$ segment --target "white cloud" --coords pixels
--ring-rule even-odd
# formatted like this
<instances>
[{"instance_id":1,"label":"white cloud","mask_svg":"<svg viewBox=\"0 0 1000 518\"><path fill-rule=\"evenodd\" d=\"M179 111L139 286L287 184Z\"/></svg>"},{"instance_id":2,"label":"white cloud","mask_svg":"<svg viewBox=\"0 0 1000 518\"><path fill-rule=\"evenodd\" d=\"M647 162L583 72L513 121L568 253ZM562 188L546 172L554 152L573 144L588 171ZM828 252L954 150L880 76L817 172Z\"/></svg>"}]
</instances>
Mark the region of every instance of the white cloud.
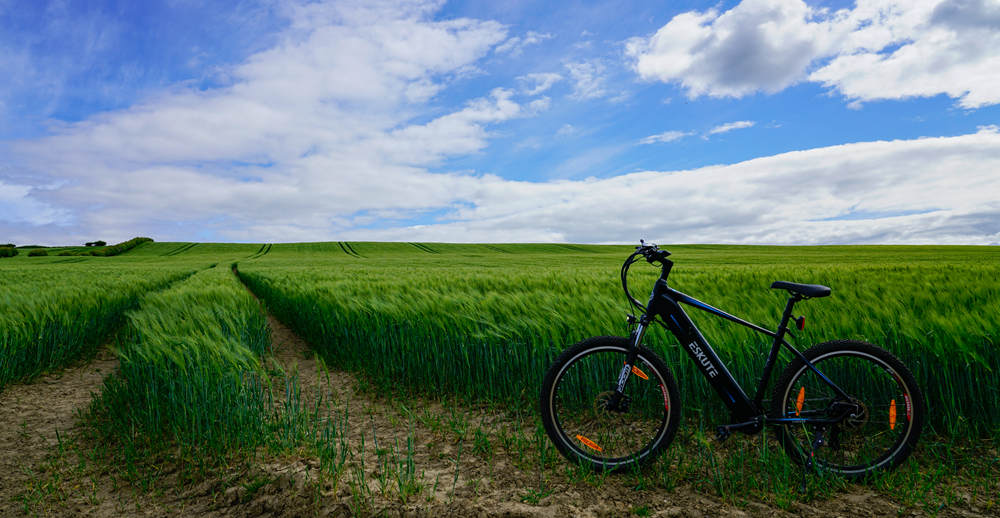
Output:
<instances>
[{"instance_id":1,"label":"white cloud","mask_svg":"<svg viewBox=\"0 0 1000 518\"><path fill-rule=\"evenodd\" d=\"M693 134L690 132L671 130L659 134L648 136L640 140L639 143L642 144L665 143L675 141Z\"/></svg>"},{"instance_id":2,"label":"white cloud","mask_svg":"<svg viewBox=\"0 0 1000 518\"><path fill-rule=\"evenodd\" d=\"M960 107L973 108L1000 103L1000 59L1000 4L990 0L870 0L858 3L857 7L832 12L808 7L802 0L745 0L728 11L691 11L676 16L649 38L634 38L627 43L627 52L642 79L681 83L690 96L740 97L760 91L774 93L801 81L819 82L847 97L852 102L947 95L958 100Z\"/></svg>"},{"instance_id":3,"label":"white cloud","mask_svg":"<svg viewBox=\"0 0 1000 518\"><path fill-rule=\"evenodd\" d=\"M533 115L537 114L544 111L548 110L551 104L551 99L544 96L533 100L528 103L528 112Z\"/></svg>"},{"instance_id":4,"label":"white cloud","mask_svg":"<svg viewBox=\"0 0 1000 518\"><path fill-rule=\"evenodd\" d=\"M843 23L851 27L846 46L825 65L809 74L808 79L837 90L850 100L857 102L915 97L927 97L944 94L957 100L962 108L975 108L1000 103L1000 43L1000 3L987 0L951 0L939 2L881 2L861 12L855 12ZM883 31L873 30L880 25Z\"/></svg>"},{"instance_id":5,"label":"white cloud","mask_svg":"<svg viewBox=\"0 0 1000 518\"><path fill-rule=\"evenodd\" d=\"M443 116L423 125L412 125L389 133L373 142L377 155L393 164L425 165L436 162L447 156L473 153L482 149L486 144L485 124L507 120L521 115L522 107L512 100L513 91L499 88L491 92L490 98L477 99L469 103L463 110ZM533 105L532 109L544 109L544 100L542 105Z\"/></svg>"},{"instance_id":6,"label":"white cloud","mask_svg":"<svg viewBox=\"0 0 1000 518\"><path fill-rule=\"evenodd\" d=\"M742 129L751 127L755 125L755 121L735 121L713 127L708 131L708 135L724 133L738 129Z\"/></svg>"},{"instance_id":7,"label":"white cloud","mask_svg":"<svg viewBox=\"0 0 1000 518\"><path fill-rule=\"evenodd\" d=\"M482 178L479 190L441 224L380 230L347 231L348 239L467 241L497 241L631 242L641 237L667 243L755 243L792 244L864 243L1000 244L1000 205L994 193L1000 192L1000 134L990 130L957 137L856 143L788 153L738 163L684 171L634 173L611 178L539 183ZM660 213L669 206L670 218L636 218L636 214Z\"/></svg>"},{"instance_id":8,"label":"white cloud","mask_svg":"<svg viewBox=\"0 0 1000 518\"><path fill-rule=\"evenodd\" d=\"M627 45L627 52L635 61L636 70L643 78L664 81L680 81L692 97L703 95L739 97L759 90L776 92L792 84L801 78L804 69L815 56L821 45L817 40L819 25L808 22L809 8L800 0L745 0L734 8L721 14L714 10L684 13L676 16L649 38L631 39Z\"/></svg>"},{"instance_id":9,"label":"white cloud","mask_svg":"<svg viewBox=\"0 0 1000 518\"><path fill-rule=\"evenodd\" d=\"M439 21L429 19L439 3L411 2L396 10L396 3L340 2L296 5L288 8L293 27L277 46L254 55L228 72L232 85L205 91L180 86L130 108L106 113L57 129L51 137L10 143L4 153L19 177L30 178L37 185L62 180L61 188L17 194L24 200L67 209L81 235L97 229L108 239L126 238L138 230L168 240L175 231L190 237L189 223L211 221L206 226L221 233L231 228L295 226L319 238L339 232L350 214L390 206L403 210L424 210L445 205L476 188L477 177L429 173L423 168L450 156L479 152L486 144L489 125L546 108L547 99L515 99L512 91L499 88L459 109L416 124L410 121L429 112L427 101L445 86L451 75L473 65L507 36L503 27L494 22L464 19ZM39 226L48 220L36 218L32 223Z\"/></svg>"},{"instance_id":10,"label":"white cloud","mask_svg":"<svg viewBox=\"0 0 1000 518\"><path fill-rule=\"evenodd\" d=\"M50 206L30 196L33 190L32 186L10 184L0 180L0 222L7 223L25 223L35 226L53 224L67 223L68 214L64 211Z\"/></svg>"},{"instance_id":11,"label":"white cloud","mask_svg":"<svg viewBox=\"0 0 1000 518\"><path fill-rule=\"evenodd\" d=\"M605 67L600 61L588 61L577 63L566 63L565 65L573 82L573 90L572 97L579 99L593 99L605 96L609 93L606 86Z\"/></svg>"},{"instance_id":12,"label":"white cloud","mask_svg":"<svg viewBox=\"0 0 1000 518\"><path fill-rule=\"evenodd\" d=\"M574 135L580 132L576 127L572 125L567 123L562 125L556 132L556 136L562 137Z\"/></svg>"},{"instance_id":13,"label":"white cloud","mask_svg":"<svg viewBox=\"0 0 1000 518\"><path fill-rule=\"evenodd\" d=\"M537 44L553 37L552 34L530 31L523 37L514 36L495 47L494 51L499 54L509 54L515 57L521 55L525 47Z\"/></svg>"},{"instance_id":14,"label":"white cloud","mask_svg":"<svg viewBox=\"0 0 1000 518\"><path fill-rule=\"evenodd\" d=\"M563 79L561 75L556 73L532 73L518 77L517 80L521 85L521 91L527 95L538 95L548 90L557 82Z\"/></svg>"}]
</instances>

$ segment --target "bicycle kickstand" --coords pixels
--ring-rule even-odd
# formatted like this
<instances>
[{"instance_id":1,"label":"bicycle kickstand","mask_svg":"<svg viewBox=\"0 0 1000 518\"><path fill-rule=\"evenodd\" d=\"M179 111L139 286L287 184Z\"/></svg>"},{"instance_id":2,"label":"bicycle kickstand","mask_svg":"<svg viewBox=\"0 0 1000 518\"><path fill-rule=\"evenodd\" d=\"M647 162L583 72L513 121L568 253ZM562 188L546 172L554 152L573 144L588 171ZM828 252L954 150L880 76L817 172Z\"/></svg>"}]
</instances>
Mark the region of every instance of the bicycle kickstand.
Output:
<instances>
[{"instance_id":1,"label":"bicycle kickstand","mask_svg":"<svg viewBox=\"0 0 1000 518\"><path fill-rule=\"evenodd\" d=\"M817 428L815 437L811 444L811 448L807 459L803 466L802 475L802 480L800 489L800 493L806 493L806 470L812 470L816 467L814 460L815 452L821 447L826 444L824 428Z\"/></svg>"}]
</instances>

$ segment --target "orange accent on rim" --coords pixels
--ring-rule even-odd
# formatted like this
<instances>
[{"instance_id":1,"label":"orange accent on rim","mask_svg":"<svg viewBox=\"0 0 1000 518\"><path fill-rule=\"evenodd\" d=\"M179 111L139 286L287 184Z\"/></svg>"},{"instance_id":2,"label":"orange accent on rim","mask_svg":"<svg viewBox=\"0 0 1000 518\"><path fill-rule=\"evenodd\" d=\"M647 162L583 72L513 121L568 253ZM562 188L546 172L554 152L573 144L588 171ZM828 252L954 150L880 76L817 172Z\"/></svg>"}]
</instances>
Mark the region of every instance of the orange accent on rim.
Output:
<instances>
[{"instance_id":1,"label":"orange accent on rim","mask_svg":"<svg viewBox=\"0 0 1000 518\"><path fill-rule=\"evenodd\" d=\"M804 401L805 397L805 386L801 387L796 399L796 417L800 416Z\"/></svg>"},{"instance_id":2,"label":"orange accent on rim","mask_svg":"<svg viewBox=\"0 0 1000 518\"><path fill-rule=\"evenodd\" d=\"M604 450L593 441L581 435L576 435L577 439L586 446L594 450L600 452Z\"/></svg>"},{"instance_id":3,"label":"orange accent on rim","mask_svg":"<svg viewBox=\"0 0 1000 518\"><path fill-rule=\"evenodd\" d=\"M896 404L895 399L892 399L890 403L889 412L889 419L890 429L893 431L896 423Z\"/></svg>"}]
</instances>

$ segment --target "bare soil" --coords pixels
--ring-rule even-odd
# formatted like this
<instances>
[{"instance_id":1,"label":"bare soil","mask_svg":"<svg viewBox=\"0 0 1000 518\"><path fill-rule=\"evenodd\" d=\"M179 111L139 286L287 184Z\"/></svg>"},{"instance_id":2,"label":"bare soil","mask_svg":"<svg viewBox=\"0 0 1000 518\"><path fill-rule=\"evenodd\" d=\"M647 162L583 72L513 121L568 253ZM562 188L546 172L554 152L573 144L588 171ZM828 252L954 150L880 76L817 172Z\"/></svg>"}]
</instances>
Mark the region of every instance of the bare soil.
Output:
<instances>
[{"instance_id":1,"label":"bare soil","mask_svg":"<svg viewBox=\"0 0 1000 518\"><path fill-rule=\"evenodd\" d=\"M95 392L100 390L104 377L117 367L118 359L103 346L91 361L42 376L31 383L7 386L0 394L0 516L16 516L24 511L23 501L30 500L38 488L38 481L42 479L45 459L54 450L58 451L61 445L68 444L80 410L86 408Z\"/></svg>"},{"instance_id":2,"label":"bare soil","mask_svg":"<svg viewBox=\"0 0 1000 518\"><path fill-rule=\"evenodd\" d=\"M263 451L252 461L235 463L199 480L189 480L182 466L158 466L158 476L145 487L123 480L119 472L87 453L94 447L74 431L77 410L84 408L116 362L107 352L94 361L26 385L9 387L0 397L0 516L42 515L47 516L303 516L564 517L607 517L630 516L683 517L719 516L744 517L924 516L923 511L904 507L861 485L826 501L786 502L782 507L759 501L737 506L683 484L671 490L635 488L635 477L581 473L557 456L550 457L548 469L539 469L539 436L531 420L517 421L508 412L428 398L396 399L377 395L356 375L325 369L302 339L269 316L276 360L285 372L297 374L305 408L318 408L317 416L335 425L349 455L335 476L306 448L280 454ZM980 516L998 513L978 496L938 510L940 516ZM76 438L60 446L55 433ZM284 386L279 376L274 388Z\"/></svg>"}]
</instances>

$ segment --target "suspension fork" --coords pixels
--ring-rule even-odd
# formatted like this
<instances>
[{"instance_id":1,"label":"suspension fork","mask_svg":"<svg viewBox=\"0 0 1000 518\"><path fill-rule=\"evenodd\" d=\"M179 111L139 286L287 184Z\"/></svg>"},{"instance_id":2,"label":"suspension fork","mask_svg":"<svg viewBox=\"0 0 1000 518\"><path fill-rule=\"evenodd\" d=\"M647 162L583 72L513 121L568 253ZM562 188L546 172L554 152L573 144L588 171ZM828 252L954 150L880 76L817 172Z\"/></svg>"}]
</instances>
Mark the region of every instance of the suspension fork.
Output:
<instances>
[{"instance_id":1,"label":"suspension fork","mask_svg":"<svg viewBox=\"0 0 1000 518\"><path fill-rule=\"evenodd\" d=\"M625 364L623 365L619 375L615 392L608 404L610 408L617 408L618 404L623 396L624 390L633 368L638 358L638 352L647 329L653 319L644 313L640 318L637 326L631 335L631 346L626 356Z\"/></svg>"}]
</instances>

